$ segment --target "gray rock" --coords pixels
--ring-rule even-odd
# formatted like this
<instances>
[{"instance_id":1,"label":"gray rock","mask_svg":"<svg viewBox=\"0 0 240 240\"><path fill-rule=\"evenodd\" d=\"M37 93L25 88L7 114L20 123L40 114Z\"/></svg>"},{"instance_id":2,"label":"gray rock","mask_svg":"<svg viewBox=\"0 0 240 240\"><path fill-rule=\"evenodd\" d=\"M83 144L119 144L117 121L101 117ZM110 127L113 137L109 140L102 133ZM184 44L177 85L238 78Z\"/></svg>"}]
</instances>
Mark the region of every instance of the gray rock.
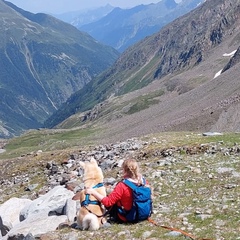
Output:
<instances>
[{"instance_id":1,"label":"gray rock","mask_svg":"<svg viewBox=\"0 0 240 240\"><path fill-rule=\"evenodd\" d=\"M68 216L67 217L69 222L73 223L76 216L77 210L77 205L75 200L73 200L70 198L69 200L68 198L65 206L63 214L64 212L64 215Z\"/></svg>"},{"instance_id":2,"label":"gray rock","mask_svg":"<svg viewBox=\"0 0 240 240\"><path fill-rule=\"evenodd\" d=\"M171 231L171 232L164 234L167 236L171 236L176 237L182 235L180 232L175 231Z\"/></svg>"},{"instance_id":3,"label":"gray rock","mask_svg":"<svg viewBox=\"0 0 240 240\"><path fill-rule=\"evenodd\" d=\"M14 236L10 237L8 237L8 240L35 240L35 239L31 233L29 234L26 235L26 236L22 234L18 234Z\"/></svg>"},{"instance_id":4,"label":"gray rock","mask_svg":"<svg viewBox=\"0 0 240 240\"><path fill-rule=\"evenodd\" d=\"M146 231L142 234L142 238L145 239L149 238L151 236L152 232L150 231Z\"/></svg>"},{"instance_id":5,"label":"gray rock","mask_svg":"<svg viewBox=\"0 0 240 240\"><path fill-rule=\"evenodd\" d=\"M25 191L32 191L37 188L38 184L32 184L28 186L25 188Z\"/></svg>"},{"instance_id":6,"label":"gray rock","mask_svg":"<svg viewBox=\"0 0 240 240\"><path fill-rule=\"evenodd\" d=\"M214 215L206 214L200 214L196 215L196 217L201 219L202 221L206 219L214 217L212 216Z\"/></svg>"},{"instance_id":7,"label":"gray rock","mask_svg":"<svg viewBox=\"0 0 240 240\"><path fill-rule=\"evenodd\" d=\"M52 215L61 215L68 199L73 197L74 193L73 192L68 190L62 186L56 186L54 188L44 195L43 195L37 199L36 199L29 205L23 208L20 213L20 221L22 221L26 219L30 216L39 214L46 217Z\"/></svg>"},{"instance_id":8,"label":"gray rock","mask_svg":"<svg viewBox=\"0 0 240 240\"><path fill-rule=\"evenodd\" d=\"M226 173L232 173L233 170L234 172L234 168L226 167L220 167L217 169L217 173L221 174Z\"/></svg>"},{"instance_id":9,"label":"gray rock","mask_svg":"<svg viewBox=\"0 0 240 240\"><path fill-rule=\"evenodd\" d=\"M67 222L67 216L64 215L60 216L51 216L43 218L41 216L40 218L36 215L35 217L31 217L21 222L8 232L8 234L2 240L6 240L10 238L16 239L12 237L22 234L25 236L30 233L34 236L43 234L56 230L61 223Z\"/></svg>"},{"instance_id":10,"label":"gray rock","mask_svg":"<svg viewBox=\"0 0 240 240\"><path fill-rule=\"evenodd\" d=\"M0 229L2 233L3 237L6 233L6 230L10 230L12 228L21 221L19 221L19 216L20 212L25 206L30 204L32 201L28 199L12 198L0 205L0 214L2 222L1 220L0 223Z\"/></svg>"},{"instance_id":11,"label":"gray rock","mask_svg":"<svg viewBox=\"0 0 240 240\"><path fill-rule=\"evenodd\" d=\"M222 135L222 133L216 132L206 132L202 134L204 135L202 136L215 136Z\"/></svg>"},{"instance_id":12,"label":"gray rock","mask_svg":"<svg viewBox=\"0 0 240 240\"><path fill-rule=\"evenodd\" d=\"M0 215L0 238L1 240L3 235L4 237L10 229L4 225L2 219Z\"/></svg>"}]
</instances>

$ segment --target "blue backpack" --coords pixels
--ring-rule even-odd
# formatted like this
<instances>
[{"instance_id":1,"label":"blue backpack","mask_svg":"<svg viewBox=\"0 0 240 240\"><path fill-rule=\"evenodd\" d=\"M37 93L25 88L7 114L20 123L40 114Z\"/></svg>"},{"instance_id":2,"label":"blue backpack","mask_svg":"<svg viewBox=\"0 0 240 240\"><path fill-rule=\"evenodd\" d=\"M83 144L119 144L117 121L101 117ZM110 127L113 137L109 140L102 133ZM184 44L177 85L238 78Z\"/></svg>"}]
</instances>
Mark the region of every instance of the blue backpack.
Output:
<instances>
[{"instance_id":1,"label":"blue backpack","mask_svg":"<svg viewBox=\"0 0 240 240\"><path fill-rule=\"evenodd\" d=\"M133 203L132 208L128 211L127 211L123 209L119 209L119 213L125 217L126 217L127 221L130 222L137 222L142 221L148 219L150 216L152 212L152 207L151 190L149 187L145 186L146 182L144 178L144 185L137 186L137 185L126 179L125 178L122 182L131 188L133 192Z\"/></svg>"}]
</instances>

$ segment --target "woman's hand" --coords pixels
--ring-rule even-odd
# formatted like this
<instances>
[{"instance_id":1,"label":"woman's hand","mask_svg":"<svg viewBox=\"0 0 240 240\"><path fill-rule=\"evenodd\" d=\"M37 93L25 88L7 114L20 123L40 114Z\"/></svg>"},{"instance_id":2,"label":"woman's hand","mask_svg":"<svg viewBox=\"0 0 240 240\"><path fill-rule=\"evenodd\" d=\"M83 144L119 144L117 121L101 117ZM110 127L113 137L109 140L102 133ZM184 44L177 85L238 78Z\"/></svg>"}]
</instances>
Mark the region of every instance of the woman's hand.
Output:
<instances>
[{"instance_id":1,"label":"woman's hand","mask_svg":"<svg viewBox=\"0 0 240 240\"><path fill-rule=\"evenodd\" d=\"M95 189L90 188L86 188L85 190L85 194L88 194L93 195L95 191L93 190Z\"/></svg>"},{"instance_id":2,"label":"woman's hand","mask_svg":"<svg viewBox=\"0 0 240 240\"><path fill-rule=\"evenodd\" d=\"M98 200L100 201L105 197L99 193L94 189L92 188L86 188L85 190L85 194L89 194L93 196Z\"/></svg>"}]
</instances>

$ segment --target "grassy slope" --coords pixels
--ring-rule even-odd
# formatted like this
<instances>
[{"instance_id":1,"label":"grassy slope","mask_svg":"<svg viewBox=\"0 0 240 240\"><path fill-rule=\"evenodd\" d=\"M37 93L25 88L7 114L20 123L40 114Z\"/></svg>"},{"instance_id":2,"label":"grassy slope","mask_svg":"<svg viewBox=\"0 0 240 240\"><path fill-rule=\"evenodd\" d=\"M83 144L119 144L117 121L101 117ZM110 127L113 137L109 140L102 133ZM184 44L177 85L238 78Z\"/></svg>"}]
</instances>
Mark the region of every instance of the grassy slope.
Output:
<instances>
[{"instance_id":1,"label":"grassy slope","mask_svg":"<svg viewBox=\"0 0 240 240\"><path fill-rule=\"evenodd\" d=\"M239 209L240 199L239 178L227 173L219 173L217 168L234 168L236 172L240 173L240 134L227 133L222 136L203 137L200 133L173 132L150 135L141 138L148 143L142 149L134 154L139 160L143 172L151 183L154 189L154 213L152 217L158 224L181 228L199 237L207 237L213 239L237 239L239 231ZM64 159L68 159L70 154L89 149L89 144L99 144L96 140L96 132L83 129L55 133L46 131L29 132L19 138L10 140L6 147L6 153L0 154L1 176L6 178L20 174L29 174L29 184L37 183L41 185L45 184L43 173L44 167L48 161L60 162ZM111 239L116 236L120 239L145 239L144 234L148 234L153 239L176 239L166 235L169 231L146 222L133 225L114 225L110 228L94 232L73 232L79 236L94 239ZM53 233L65 240L73 230L64 229ZM26 194L22 185L13 195L8 195L7 198ZM203 220L197 217L199 212L213 216ZM163 158L161 154L166 149L172 152L167 158ZM113 170L104 173L106 177L116 177ZM158 163L170 158L171 165L162 165ZM189 230L184 224L183 217L187 218ZM228 149L228 154L224 154L220 149ZM40 154L35 154L39 149L44 151ZM219 150L214 153L211 146ZM239 151L231 153L231 148ZM177 239L185 239L180 235ZM39 174L30 174L34 172Z\"/></svg>"}]
</instances>

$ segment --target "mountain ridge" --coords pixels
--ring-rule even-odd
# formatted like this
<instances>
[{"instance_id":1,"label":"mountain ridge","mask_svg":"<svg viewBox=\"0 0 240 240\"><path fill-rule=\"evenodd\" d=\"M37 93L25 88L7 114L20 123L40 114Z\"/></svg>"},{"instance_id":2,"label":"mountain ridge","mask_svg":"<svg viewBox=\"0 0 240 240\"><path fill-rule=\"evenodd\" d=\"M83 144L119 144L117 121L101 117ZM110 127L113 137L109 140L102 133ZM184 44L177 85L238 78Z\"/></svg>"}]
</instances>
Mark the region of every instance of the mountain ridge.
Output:
<instances>
[{"instance_id":1,"label":"mountain ridge","mask_svg":"<svg viewBox=\"0 0 240 240\"><path fill-rule=\"evenodd\" d=\"M120 132L131 135L140 134L138 127L150 131L149 117L152 111L162 113L161 117L156 117L152 127L157 129L157 123L166 127L159 127L159 131L177 130L181 129L188 130L210 130L221 125L218 129L227 129L221 124L217 124L224 112L231 108L237 109L238 101L233 102L227 99L238 99L239 84L236 79L239 73L237 67L233 67L215 79L215 74L227 65L231 57L225 58L224 54L236 50L239 46L239 23L240 19L239 8L240 0L233 3L228 0L222 1L209 0L194 10L163 28L160 32L141 41L130 48L122 54L112 67L69 99L57 113L58 120L67 113L75 114L79 119L82 115L82 122L78 125L91 124L96 125L107 124L106 131L111 128L114 133L114 127L122 127ZM223 75L231 83L228 95L221 93L222 89L217 90L218 80L225 86ZM229 111L228 118L233 120L232 131L239 131L239 124L237 118L232 119ZM209 100L199 105L193 100L196 95L201 95L199 101L209 98ZM203 109L210 109L211 101L215 102L214 111L207 112ZM133 107L139 108L138 112L131 114L129 109L133 110ZM226 101L230 103L226 109L220 103ZM58 122L54 122L54 118L50 118L49 123L56 126ZM136 95L132 100L126 100L128 95ZM68 126L67 120L58 126ZM163 103L163 112L157 109ZM140 96L140 92L145 93L145 98ZM177 104L183 98L182 106ZM187 97L191 100L193 106L188 102ZM114 113L110 109L118 109ZM239 67L239 61L234 65ZM91 121L87 116L93 116ZM72 115L70 122L74 122ZM208 89L213 89L209 94ZM176 103L172 102L173 96ZM125 99L122 103L119 99ZM202 124L200 119L206 123ZM216 102L218 98L222 100ZM129 130L127 126L131 126ZM154 85L153 89L149 90Z\"/></svg>"},{"instance_id":2,"label":"mountain ridge","mask_svg":"<svg viewBox=\"0 0 240 240\"><path fill-rule=\"evenodd\" d=\"M87 32L96 39L101 42L111 46L121 52L125 50L130 46L144 38L157 32L165 25L180 16L190 11L203 1L199 0L195 0L187 1L183 1L178 4L173 0L163 0L156 3L149 4L143 5L143 4L129 9L115 8L108 14L97 21L87 24L80 26L75 25L80 29ZM101 26L107 26L107 28L103 27Z\"/></svg>"},{"instance_id":3,"label":"mountain ridge","mask_svg":"<svg viewBox=\"0 0 240 240\"><path fill-rule=\"evenodd\" d=\"M115 61L119 54L115 49L98 43L90 36L86 33L82 33L74 27L57 19L45 14L33 14L25 11L8 2L0 0L0 7L1 21L0 32L1 37L0 44L0 66L2 70L0 74L0 100L1 104L0 115L0 120L1 126L0 137L11 137L19 134L28 129L41 127L44 121L73 93L81 88L95 76L108 67Z\"/></svg>"},{"instance_id":4,"label":"mountain ridge","mask_svg":"<svg viewBox=\"0 0 240 240\"><path fill-rule=\"evenodd\" d=\"M56 18L61 19L61 20L71 24L76 27L80 27L81 26L98 20L109 13L114 7L109 4L106 5L101 7L86 9L81 10L77 11L67 12L60 14L53 14Z\"/></svg>"}]
</instances>

